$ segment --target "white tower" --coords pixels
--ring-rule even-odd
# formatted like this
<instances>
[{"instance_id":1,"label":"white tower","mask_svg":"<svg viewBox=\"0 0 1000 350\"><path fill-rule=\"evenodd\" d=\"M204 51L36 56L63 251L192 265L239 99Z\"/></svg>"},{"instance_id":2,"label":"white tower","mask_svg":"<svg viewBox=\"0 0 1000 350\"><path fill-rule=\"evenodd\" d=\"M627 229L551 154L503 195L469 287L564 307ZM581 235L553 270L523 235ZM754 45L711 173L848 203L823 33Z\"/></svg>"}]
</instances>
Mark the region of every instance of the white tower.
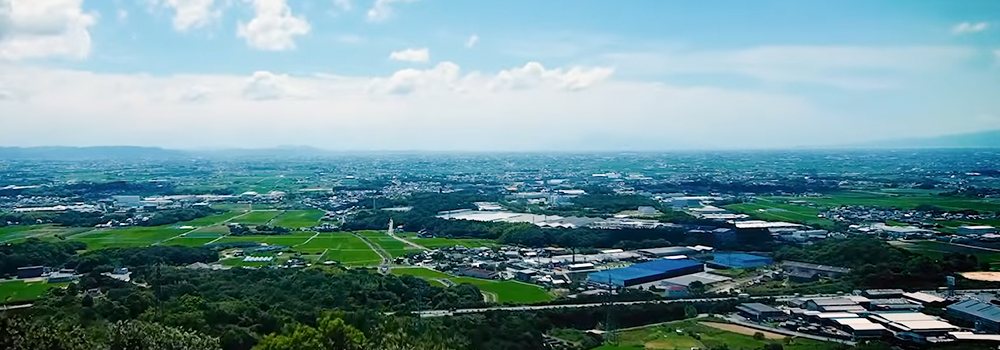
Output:
<instances>
[{"instance_id":1,"label":"white tower","mask_svg":"<svg viewBox=\"0 0 1000 350\"><path fill-rule=\"evenodd\" d=\"M387 232L390 236L394 235L394 223L392 218L390 218L389 224Z\"/></svg>"}]
</instances>

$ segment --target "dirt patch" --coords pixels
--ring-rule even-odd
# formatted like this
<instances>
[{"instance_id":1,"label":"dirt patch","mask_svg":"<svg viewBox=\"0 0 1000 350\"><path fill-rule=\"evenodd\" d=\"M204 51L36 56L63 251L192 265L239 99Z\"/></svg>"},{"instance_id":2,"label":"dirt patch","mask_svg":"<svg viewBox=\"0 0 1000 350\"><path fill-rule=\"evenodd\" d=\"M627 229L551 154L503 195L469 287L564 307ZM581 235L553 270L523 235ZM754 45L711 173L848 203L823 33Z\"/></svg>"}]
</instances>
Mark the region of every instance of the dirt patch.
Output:
<instances>
[{"instance_id":1,"label":"dirt patch","mask_svg":"<svg viewBox=\"0 0 1000 350\"><path fill-rule=\"evenodd\" d=\"M758 332L763 333L766 339L777 340L786 338L786 336L780 334L764 331L739 325L722 323L708 322L700 322L702 325L719 329L740 334L752 336Z\"/></svg>"},{"instance_id":2,"label":"dirt patch","mask_svg":"<svg viewBox=\"0 0 1000 350\"><path fill-rule=\"evenodd\" d=\"M959 274L968 279L981 281L1000 282L1000 272L964 272Z\"/></svg>"}]
</instances>

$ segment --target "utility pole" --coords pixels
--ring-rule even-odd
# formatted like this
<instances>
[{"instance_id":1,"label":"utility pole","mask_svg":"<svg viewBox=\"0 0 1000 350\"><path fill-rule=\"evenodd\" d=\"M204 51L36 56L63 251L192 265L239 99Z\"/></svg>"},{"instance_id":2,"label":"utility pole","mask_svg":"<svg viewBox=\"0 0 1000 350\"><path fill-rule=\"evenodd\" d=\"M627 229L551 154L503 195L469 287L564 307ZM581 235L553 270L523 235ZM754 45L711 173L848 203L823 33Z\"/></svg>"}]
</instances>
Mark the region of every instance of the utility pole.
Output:
<instances>
[{"instance_id":1,"label":"utility pole","mask_svg":"<svg viewBox=\"0 0 1000 350\"><path fill-rule=\"evenodd\" d=\"M608 296L606 304L606 318L604 326L605 330L604 339L605 344L616 346L618 345L618 330L613 316L614 298L614 286L610 272L608 273Z\"/></svg>"}]
</instances>

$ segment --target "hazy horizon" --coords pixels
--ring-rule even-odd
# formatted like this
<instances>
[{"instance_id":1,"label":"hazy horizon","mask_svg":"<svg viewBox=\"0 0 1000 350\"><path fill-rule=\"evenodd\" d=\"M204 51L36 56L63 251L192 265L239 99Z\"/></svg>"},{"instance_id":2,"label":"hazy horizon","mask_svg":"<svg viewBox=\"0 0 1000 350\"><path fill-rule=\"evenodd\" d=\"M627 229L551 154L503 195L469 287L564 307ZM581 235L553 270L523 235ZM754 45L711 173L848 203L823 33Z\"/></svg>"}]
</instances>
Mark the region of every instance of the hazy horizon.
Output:
<instances>
[{"instance_id":1,"label":"hazy horizon","mask_svg":"<svg viewBox=\"0 0 1000 350\"><path fill-rule=\"evenodd\" d=\"M189 150L267 148L293 144L331 150L528 152L535 151L637 151L840 148L877 142L1000 130L1000 16L1000 3L990 0L922 3L803 2L778 0L750 3L729 1L691 2L634 1L625 3L560 1L491 3L423 0L300 0L192 1L0 0L0 117L4 132L0 146L84 146L127 145Z\"/></svg>"}]
</instances>

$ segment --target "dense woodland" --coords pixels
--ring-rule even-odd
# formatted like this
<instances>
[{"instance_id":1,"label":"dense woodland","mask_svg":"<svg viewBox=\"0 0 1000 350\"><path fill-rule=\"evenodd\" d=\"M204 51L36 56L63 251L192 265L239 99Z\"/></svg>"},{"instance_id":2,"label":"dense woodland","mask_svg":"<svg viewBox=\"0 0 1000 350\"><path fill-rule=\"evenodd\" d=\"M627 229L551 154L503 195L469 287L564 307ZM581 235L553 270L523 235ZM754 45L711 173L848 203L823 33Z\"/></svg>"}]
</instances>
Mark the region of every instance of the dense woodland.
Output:
<instances>
[{"instance_id":1,"label":"dense woodland","mask_svg":"<svg viewBox=\"0 0 1000 350\"><path fill-rule=\"evenodd\" d=\"M984 269L989 271L989 263L979 262L974 255L955 253L947 253L939 260L892 246L881 240L861 237L842 240L825 240L812 245L801 247L783 246L775 252L775 259L809 262L853 268L848 279L855 286L863 288L905 288L909 289L928 288L936 288L944 283L945 276L960 272ZM965 283L975 283L966 279Z\"/></svg>"},{"instance_id":2,"label":"dense woodland","mask_svg":"<svg viewBox=\"0 0 1000 350\"><path fill-rule=\"evenodd\" d=\"M123 213L82 212L70 211L55 213L0 213L0 226L5 226L9 223L16 225L29 225L43 223L53 223L61 226L78 227L91 227L111 221L117 221L122 222L128 219L137 217L137 211L131 210ZM206 206L198 207L159 210L149 216L147 220L137 220L136 226L153 226L168 225L217 214L223 212Z\"/></svg>"}]
</instances>

